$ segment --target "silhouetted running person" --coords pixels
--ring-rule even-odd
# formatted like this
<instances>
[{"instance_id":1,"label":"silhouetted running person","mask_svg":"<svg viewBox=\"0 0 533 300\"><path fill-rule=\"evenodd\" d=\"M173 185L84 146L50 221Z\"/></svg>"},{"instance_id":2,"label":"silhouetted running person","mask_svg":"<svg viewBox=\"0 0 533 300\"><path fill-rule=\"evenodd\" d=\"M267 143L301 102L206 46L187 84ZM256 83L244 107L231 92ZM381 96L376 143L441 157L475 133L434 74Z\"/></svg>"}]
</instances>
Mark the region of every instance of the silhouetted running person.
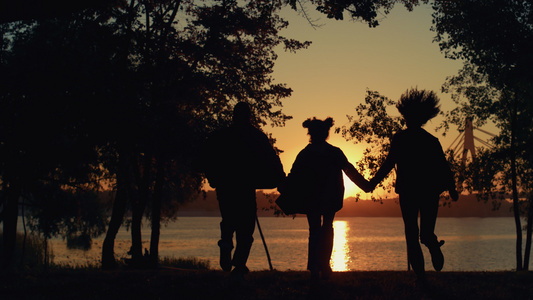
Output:
<instances>
[{"instance_id":1,"label":"silhouetted running person","mask_svg":"<svg viewBox=\"0 0 533 300\"><path fill-rule=\"evenodd\" d=\"M417 284L422 286L426 285L423 253L419 241L418 215L420 212L420 242L428 247L435 270L439 271L443 268L444 258L440 248L444 244L444 240L439 242L434 232L438 210L440 193L447 190L453 200L457 201L458 197L453 176L445 157L439 140L428 132L421 128L427 121L435 117L440 112L439 99L433 91L411 89L402 95L397 104L397 109L405 120L407 128L396 133L392 139L390 151L385 161L378 171L374 178L370 180L371 190L384 179L389 172L396 166L396 179L395 190L399 197L400 205L405 228L405 236L407 245L408 259L417 277Z\"/></svg>"},{"instance_id":2,"label":"silhouetted running person","mask_svg":"<svg viewBox=\"0 0 533 300\"><path fill-rule=\"evenodd\" d=\"M280 170L277 174L280 181L285 176L282 165L266 135L251 124L251 109L247 103L241 102L234 107L233 122L231 126L216 133L209 139L205 156L206 170L206 176L211 187L215 187L222 220L220 224L221 238L218 243L220 250L220 266L225 271L230 271L233 277L241 278L249 271L246 266L253 240L257 208L256 201L256 188L258 188L258 178L268 172L264 169L275 167ZM236 247L232 258L231 254L233 247L233 236L234 232L236 236Z\"/></svg>"},{"instance_id":3,"label":"silhouetted running person","mask_svg":"<svg viewBox=\"0 0 533 300\"><path fill-rule=\"evenodd\" d=\"M369 183L355 168L348 160L341 149L330 144L326 141L329 135L329 131L333 124L333 118L321 120L314 118L303 121L303 127L308 129L310 137L310 142L297 156L290 172L289 177L299 178L304 184L301 192L306 195L307 206L307 216L309 227L308 262L307 268L311 273L311 277L314 282L322 276L326 280L332 273L330 262L333 246L333 222L335 215L343 206L344 194L343 171L357 185L367 191L369 190ZM279 191L283 194L283 190Z\"/></svg>"}]
</instances>

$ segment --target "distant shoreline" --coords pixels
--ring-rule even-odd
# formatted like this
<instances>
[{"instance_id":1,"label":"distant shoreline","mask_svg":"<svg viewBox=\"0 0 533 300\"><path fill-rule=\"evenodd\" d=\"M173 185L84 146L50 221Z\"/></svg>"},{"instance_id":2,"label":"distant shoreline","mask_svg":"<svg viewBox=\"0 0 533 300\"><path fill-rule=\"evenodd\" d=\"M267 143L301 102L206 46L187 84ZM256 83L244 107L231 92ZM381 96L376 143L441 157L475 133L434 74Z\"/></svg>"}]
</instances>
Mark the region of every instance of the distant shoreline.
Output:
<instances>
[{"instance_id":1,"label":"distant shoreline","mask_svg":"<svg viewBox=\"0 0 533 300\"><path fill-rule=\"evenodd\" d=\"M439 208L439 217L443 218L447 217L456 218L479 217L479 218L496 217L513 217L512 209L512 204L508 202L501 202L498 210L493 210L493 205L489 200L487 203L478 201L476 195L461 195L459 201L450 203L448 205ZM349 197L344 200L344 207L336 215L336 217L401 217L401 213L397 198L387 199L381 201L361 200L356 202L354 197ZM177 216L196 216L213 217L220 216L215 191L208 191L205 197L200 196L195 200L181 205ZM258 216L263 217L274 217L274 211L276 194L266 194L259 190L256 195L258 210Z\"/></svg>"},{"instance_id":2,"label":"distant shoreline","mask_svg":"<svg viewBox=\"0 0 533 300\"><path fill-rule=\"evenodd\" d=\"M186 211L184 212L178 212L177 217L220 217L220 214L218 213L205 214L204 212L196 212ZM460 217L454 216L439 216L439 218L511 218L514 216L499 215L495 216L458 216ZM336 215L336 218L401 218L401 216L356 216ZM263 218L292 218L294 215L284 216L277 216L270 214L264 214L258 213L258 217ZM298 214L294 216L297 218L302 218L307 217L303 214Z\"/></svg>"}]
</instances>

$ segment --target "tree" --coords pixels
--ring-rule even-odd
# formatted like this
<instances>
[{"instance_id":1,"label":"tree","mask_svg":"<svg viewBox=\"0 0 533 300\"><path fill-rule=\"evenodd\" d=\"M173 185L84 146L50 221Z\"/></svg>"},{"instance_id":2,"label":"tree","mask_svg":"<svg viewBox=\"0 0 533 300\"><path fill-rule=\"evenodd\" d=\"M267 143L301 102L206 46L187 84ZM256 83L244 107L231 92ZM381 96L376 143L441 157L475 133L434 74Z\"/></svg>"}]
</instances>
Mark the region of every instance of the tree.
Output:
<instances>
[{"instance_id":1,"label":"tree","mask_svg":"<svg viewBox=\"0 0 533 300\"><path fill-rule=\"evenodd\" d=\"M395 4L402 4L410 11L417 5L420 3L427 3L428 0L357 0L342 1L321 0L311 0L310 3L315 6L317 11L324 14L329 18L332 18L338 20L343 20L346 14L353 20L361 21L368 24L370 28L379 26L378 14L388 14ZM287 0L287 2L295 11L304 6L299 0Z\"/></svg>"},{"instance_id":2,"label":"tree","mask_svg":"<svg viewBox=\"0 0 533 300\"><path fill-rule=\"evenodd\" d=\"M5 248L3 253L4 265L9 265L15 237L19 200L22 196L31 212L46 211L42 205L44 186L47 186L47 195L59 195L66 196L66 191L75 189L89 191L99 189L99 180L105 173L98 163L100 154L96 146L97 135L88 134L91 127L89 116L101 106L96 103L89 104L85 101L94 92L87 89L91 87L90 81L96 85L106 69L95 63L96 51L88 51L82 33L76 25L56 27L57 22L38 25L32 24L6 24L2 26L3 36L0 66L2 86L0 97L1 118L0 123L0 168L2 201L2 218L4 229ZM47 226L38 226L45 235L66 234L66 231L49 231ZM86 65L80 67L76 54L85 50ZM103 226L100 222L86 224L78 229L91 231L86 226ZM52 36L45 33L50 30L56 34ZM86 20L80 20L79 25Z\"/></svg>"},{"instance_id":3,"label":"tree","mask_svg":"<svg viewBox=\"0 0 533 300\"><path fill-rule=\"evenodd\" d=\"M233 105L239 101L249 101L256 112L258 124L265 124L267 120L280 126L288 117L279 110L281 99L290 95L291 90L284 85L274 83L270 75L276 55L273 49L280 44L292 52L309 44L283 38L277 33L288 24L274 13L280 6L267 1L255 1L241 5L234 1L213 2L210 7L177 1L142 2L132 1L127 5L104 13L88 10L70 16L23 24L20 30L9 28L8 35L13 36L14 44L50 45L44 49L57 49L44 58L40 51L32 60L31 67L47 70L59 77L45 92L38 90L27 102L31 109L41 103L45 107L55 100L53 94L67 101L61 104L81 113L76 116L85 123L76 134L95 138L86 148L97 150L99 164L115 178L117 194L107 238L104 245L103 259L114 260L112 248L114 237L123 219L127 202L132 204L132 261L139 261L142 256L140 225L147 203L152 202L151 214L153 229L151 254L157 258L158 230L162 199L182 201L201 189L201 174L193 169L198 150L209 132L228 123ZM6 73L12 75L13 81L28 82L17 95L6 90L6 104L26 98L31 86L46 78L46 72L35 73L31 81L26 78L30 72ZM15 46L6 47L6 67L30 67L26 62L30 52ZM55 110L42 110L44 118L56 118ZM79 43L94 50L95 57L88 55ZM5 145L20 147L16 140L8 140ZM60 128L69 123L61 118L57 118ZM73 57L73 61L64 61L62 55ZM182 18L182 24L176 25L177 15ZM97 75L93 78L82 77L86 74ZM81 83L83 89L71 84ZM70 116L69 110L60 115ZM101 70L101 74L94 74L94 70ZM6 126L13 125L6 120Z\"/></svg>"},{"instance_id":4,"label":"tree","mask_svg":"<svg viewBox=\"0 0 533 300\"><path fill-rule=\"evenodd\" d=\"M90 8L97 9L104 9L118 4L122 0L81 0L73 2L67 2L63 3L59 2L45 2L37 0L24 0L12 1L6 0L1 2L0 3L0 23L5 23L23 20L38 19L44 19L66 15L86 9Z\"/></svg>"},{"instance_id":5,"label":"tree","mask_svg":"<svg viewBox=\"0 0 533 300\"><path fill-rule=\"evenodd\" d=\"M119 166L121 157L135 158L142 154L143 162L142 172L138 171L135 177L125 170L123 178L130 182L144 178L144 184L124 184L124 186L138 186L128 193L126 188L121 189L121 172L117 172L117 197L114 212L121 212L113 215L103 249L103 265L113 265L112 244L120 223L122 218L125 205L121 195L134 195L139 199L139 205L133 205L132 235L135 231L138 238L132 238L132 248L133 260L138 260L141 256L139 223L144 205L151 199L153 205L151 213L153 234L150 253L152 262L157 261L157 241L159 226L159 196L164 185L157 181L167 178L163 175L172 170L170 166L180 166L181 177L192 174L188 168L196 150L208 133L219 127L227 125L233 105L238 101L248 101L255 112L257 125L265 125L268 119L273 125L282 126L288 117L275 107L281 107L281 100L290 95L291 90L283 85L273 83L271 76L276 57L275 46L283 45L285 50L294 51L307 47L308 43L284 38L278 32L289 24L279 17L278 13L285 3L266 1L252 1L240 3L233 1L215 1L208 6L177 1L162 1L159 6L140 2L132 1L119 14L129 16L123 28L139 40L135 42L138 71L147 76L143 80L148 88L142 94L150 110L143 110L142 117L149 121L145 124L162 124L162 126L140 126L148 130L144 136L156 136L169 127L160 117L171 110L167 110L169 104L179 112L178 117L189 127L181 127L176 132L194 132L189 137L201 138L194 140L185 140L191 152L184 152L183 143L174 147L168 145L162 146L152 139L137 141L140 153L119 154ZM350 8L353 18L360 18L375 27L376 9L391 6L395 1L377 1L375 5L369 6L374 12L349 3L344 9ZM196 185L181 186L181 193L198 190L198 181L188 177ZM174 149L173 156L158 152L162 149ZM407 5L418 1L399 1ZM129 167L141 164L125 163ZM180 154L180 159L174 159L176 153Z\"/></svg>"},{"instance_id":6,"label":"tree","mask_svg":"<svg viewBox=\"0 0 533 300\"><path fill-rule=\"evenodd\" d=\"M443 90L453 92L457 103L463 103L460 107L453 111L448 121L455 122L466 117L476 117L477 122L483 123L490 119L502 130L494 141L496 146L488 158L499 162L501 167L490 171L502 171L490 174L495 177L504 176L497 181L505 192L510 192L513 198L517 239L516 248L517 270L528 269L531 241L533 205L531 173L533 169L533 160L529 150L532 144L532 115L533 77L532 73L533 61L530 51L533 42L532 5L531 1L507 1L434 1L434 29L437 34L436 40L447 57L464 60L465 64L459 75L449 78ZM522 263L522 232L520 218L520 208L523 198L528 199L526 254Z\"/></svg>"},{"instance_id":7,"label":"tree","mask_svg":"<svg viewBox=\"0 0 533 300\"><path fill-rule=\"evenodd\" d=\"M228 123L233 105L239 101L248 101L257 115L257 125L273 124L281 127L289 117L281 112L282 100L290 95L291 90L283 84L275 84L271 74L276 57L275 48L281 44L289 52L304 48L310 43L283 38L279 32L289 24L277 14L285 6L297 7L297 1L214 1L206 4L187 1L114 1L114 6L101 9L86 8L86 4L45 14L19 16L38 19L27 23L3 26L2 68L8 68L5 80L28 83L19 88L2 91L3 102L10 112L39 111L43 118L55 120L57 127L47 133L57 133L57 139L74 134L86 146L58 157L78 162L77 151L85 150L95 154L86 164L92 171L81 174L100 178L96 171L108 173L116 190L113 212L104 245L102 259L104 265L114 264L113 246L115 236L123 220L128 202L132 210L132 260L139 261L142 257L140 226L147 204L151 203L152 236L151 257L156 261L161 207L176 205L170 200L183 201L200 189L201 174L194 170L195 155L206 136L215 129ZM312 1L319 11L332 18L341 19L346 11L352 19L364 21L371 27L378 26L377 17L380 10L387 12L396 3L402 3L409 9L420 1L402 0L340 2ZM7 200L2 211L12 221L16 221L17 200L24 190L23 185L54 173L49 170L64 172L62 160L46 165L38 177L32 178L12 176L8 170L28 170L17 166L33 156L26 155L21 159L6 163L3 179ZM4 143L8 155L26 153L26 145L20 142L21 132L8 117L4 125L14 133ZM50 50L45 58L40 51L34 59L28 54L43 45ZM45 89L32 88L50 82L49 73L54 73L54 84L45 84ZM41 72L31 72L29 68L35 68ZM19 45L34 45L20 49ZM17 72L19 65L25 72ZM53 149L52 153L66 153ZM7 231L14 232L13 226Z\"/></svg>"},{"instance_id":8,"label":"tree","mask_svg":"<svg viewBox=\"0 0 533 300\"><path fill-rule=\"evenodd\" d=\"M150 256L153 263L157 261L157 244L162 196L169 195L170 188L176 188L179 196L174 198L184 200L201 188L201 178L193 169L193 163L204 140L211 131L228 123L233 105L239 101L250 102L257 116L256 124L265 124L267 120L278 126L283 124L288 117L275 107L281 107L281 99L290 95L291 90L283 85L274 83L271 74L276 55L273 48L281 44L291 52L307 46L309 44L283 38L278 32L288 24L275 14L279 8L276 3L265 1L256 1L239 4L235 1L215 1L208 6L177 1L164 2L153 6L146 3L131 1L132 5L117 13L132 16L132 23L123 26L137 39L133 44L136 49L134 64L144 86L141 99L146 105L140 108L142 136L134 142L138 149L131 153L132 147L124 147L129 154L119 151L119 167L121 166L120 157L129 157L138 163L124 163L125 168L140 168L124 172L124 177L117 176L117 197L114 212L122 212L113 215L103 251L103 265L113 264L112 242L122 218L125 205L122 199L133 198L132 234L137 234L132 239L132 259L137 262L141 258L140 223L145 205L151 201L152 236ZM130 182L130 196L122 198L127 188L121 189L121 177Z\"/></svg>"}]
</instances>

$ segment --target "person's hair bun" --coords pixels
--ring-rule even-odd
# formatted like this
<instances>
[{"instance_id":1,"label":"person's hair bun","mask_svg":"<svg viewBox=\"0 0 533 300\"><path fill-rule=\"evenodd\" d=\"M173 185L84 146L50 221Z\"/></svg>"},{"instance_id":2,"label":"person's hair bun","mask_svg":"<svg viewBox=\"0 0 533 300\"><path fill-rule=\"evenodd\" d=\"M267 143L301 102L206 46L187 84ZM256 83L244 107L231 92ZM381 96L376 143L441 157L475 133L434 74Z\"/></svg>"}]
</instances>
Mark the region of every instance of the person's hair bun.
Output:
<instances>
[{"instance_id":1,"label":"person's hair bun","mask_svg":"<svg viewBox=\"0 0 533 300\"><path fill-rule=\"evenodd\" d=\"M334 123L334 122L333 118L329 117L323 122L329 127L332 127Z\"/></svg>"},{"instance_id":2,"label":"person's hair bun","mask_svg":"<svg viewBox=\"0 0 533 300\"><path fill-rule=\"evenodd\" d=\"M334 123L334 122L333 118L329 117L324 120L317 119L316 117L312 117L314 118L309 118L305 120L301 125L305 128L324 128L326 127L328 129L332 127Z\"/></svg>"},{"instance_id":3,"label":"person's hair bun","mask_svg":"<svg viewBox=\"0 0 533 300\"><path fill-rule=\"evenodd\" d=\"M313 119L308 118L310 119L305 120L302 124L303 127L305 128L309 128L311 126L312 120Z\"/></svg>"}]
</instances>

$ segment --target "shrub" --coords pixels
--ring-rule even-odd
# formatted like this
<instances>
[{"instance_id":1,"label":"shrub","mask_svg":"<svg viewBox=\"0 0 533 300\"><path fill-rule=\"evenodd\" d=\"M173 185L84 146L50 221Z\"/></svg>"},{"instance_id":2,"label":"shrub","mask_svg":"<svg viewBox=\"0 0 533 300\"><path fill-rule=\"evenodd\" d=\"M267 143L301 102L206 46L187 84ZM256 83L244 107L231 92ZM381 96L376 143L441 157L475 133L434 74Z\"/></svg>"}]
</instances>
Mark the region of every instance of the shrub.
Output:
<instances>
[{"instance_id":1,"label":"shrub","mask_svg":"<svg viewBox=\"0 0 533 300\"><path fill-rule=\"evenodd\" d=\"M45 240L44 238L34 234L27 234L26 236L22 233L17 233L17 241L12 266L17 270L23 270L27 271L32 270L40 270L44 269L46 265L52 263L53 259L53 251L50 242ZM3 237L3 233L0 232L0 248L4 252ZM48 249L48 256L45 255L45 249ZM48 243L47 248L45 243Z\"/></svg>"}]
</instances>

